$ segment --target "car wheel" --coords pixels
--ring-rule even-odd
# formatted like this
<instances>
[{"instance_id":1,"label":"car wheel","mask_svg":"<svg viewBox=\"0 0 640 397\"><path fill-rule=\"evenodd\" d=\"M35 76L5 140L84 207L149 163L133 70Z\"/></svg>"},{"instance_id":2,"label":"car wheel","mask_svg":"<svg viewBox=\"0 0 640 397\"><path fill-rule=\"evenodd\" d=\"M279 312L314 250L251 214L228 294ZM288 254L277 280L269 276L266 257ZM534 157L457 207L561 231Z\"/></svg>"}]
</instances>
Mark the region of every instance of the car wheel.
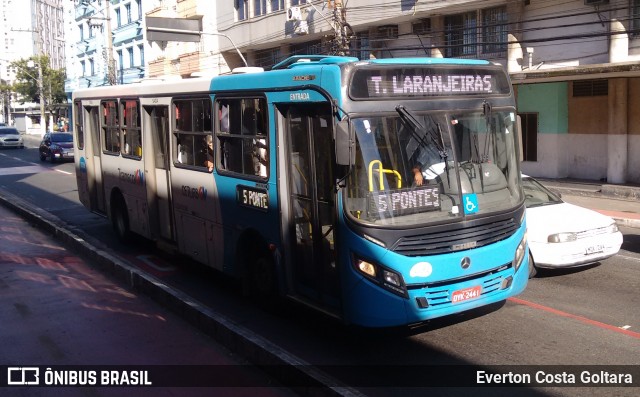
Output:
<instances>
[{"instance_id":1,"label":"car wheel","mask_svg":"<svg viewBox=\"0 0 640 397\"><path fill-rule=\"evenodd\" d=\"M529 277L530 279L535 277L537 274L537 269L536 267L532 256L530 252L529 255Z\"/></svg>"}]
</instances>

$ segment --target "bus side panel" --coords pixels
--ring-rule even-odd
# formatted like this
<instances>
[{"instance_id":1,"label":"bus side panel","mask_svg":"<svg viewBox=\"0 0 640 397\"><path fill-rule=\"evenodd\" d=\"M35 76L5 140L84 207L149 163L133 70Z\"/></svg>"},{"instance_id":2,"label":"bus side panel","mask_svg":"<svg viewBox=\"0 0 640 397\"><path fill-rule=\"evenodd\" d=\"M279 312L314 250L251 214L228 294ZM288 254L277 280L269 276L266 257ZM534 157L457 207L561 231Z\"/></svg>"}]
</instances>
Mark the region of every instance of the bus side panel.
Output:
<instances>
[{"instance_id":1,"label":"bus side panel","mask_svg":"<svg viewBox=\"0 0 640 397\"><path fill-rule=\"evenodd\" d=\"M174 208L177 242L180 251L201 263L206 264L222 271L221 247L224 243L225 237L220 226L220 210L218 190L212 174L208 172L176 167L172 163L171 170L171 195Z\"/></svg>"}]
</instances>

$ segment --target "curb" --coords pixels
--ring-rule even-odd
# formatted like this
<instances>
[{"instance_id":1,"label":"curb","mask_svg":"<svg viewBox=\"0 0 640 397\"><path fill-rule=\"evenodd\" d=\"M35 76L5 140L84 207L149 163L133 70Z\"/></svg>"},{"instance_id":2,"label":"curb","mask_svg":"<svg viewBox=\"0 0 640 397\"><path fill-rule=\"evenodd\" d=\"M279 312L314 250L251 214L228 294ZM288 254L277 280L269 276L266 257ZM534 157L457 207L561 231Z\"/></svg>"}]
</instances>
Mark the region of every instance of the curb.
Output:
<instances>
[{"instance_id":1,"label":"curb","mask_svg":"<svg viewBox=\"0 0 640 397\"><path fill-rule=\"evenodd\" d=\"M0 188L0 204L14 212L31 224L50 234L74 251L91 261L91 265L110 274L133 289L150 297L163 306L169 309L230 350L240 355L284 385L297 385L288 389L301 394L322 397L360 397L365 395L343 384L250 330L239 325L223 315L209 308L183 292L173 288L151 275L142 272L101 248L101 244L81 231L67 224L55 216L41 209L31 206L20 198Z\"/></svg>"}]
</instances>

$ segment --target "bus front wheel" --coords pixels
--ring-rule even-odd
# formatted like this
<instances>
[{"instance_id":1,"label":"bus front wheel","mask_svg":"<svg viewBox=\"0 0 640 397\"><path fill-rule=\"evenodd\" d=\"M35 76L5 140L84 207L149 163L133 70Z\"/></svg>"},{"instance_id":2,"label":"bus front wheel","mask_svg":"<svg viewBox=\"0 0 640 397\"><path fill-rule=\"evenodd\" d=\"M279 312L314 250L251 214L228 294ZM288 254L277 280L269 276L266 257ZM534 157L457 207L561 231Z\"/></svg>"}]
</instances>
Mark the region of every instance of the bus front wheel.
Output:
<instances>
[{"instance_id":1,"label":"bus front wheel","mask_svg":"<svg viewBox=\"0 0 640 397\"><path fill-rule=\"evenodd\" d=\"M268 250L255 247L251 247L250 254L245 256L244 261L244 273L243 288L245 295L257 298L261 304L269 304L273 302L277 296L277 282L275 266L270 254Z\"/></svg>"}]
</instances>

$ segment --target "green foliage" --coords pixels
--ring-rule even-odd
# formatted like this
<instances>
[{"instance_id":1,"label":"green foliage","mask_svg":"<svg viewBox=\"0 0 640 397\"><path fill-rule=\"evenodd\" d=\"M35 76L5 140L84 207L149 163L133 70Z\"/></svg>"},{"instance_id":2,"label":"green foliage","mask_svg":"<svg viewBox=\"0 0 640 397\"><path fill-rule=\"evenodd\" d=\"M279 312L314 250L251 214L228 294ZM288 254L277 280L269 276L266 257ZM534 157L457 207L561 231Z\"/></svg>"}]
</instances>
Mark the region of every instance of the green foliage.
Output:
<instances>
[{"instance_id":1,"label":"green foliage","mask_svg":"<svg viewBox=\"0 0 640 397\"><path fill-rule=\"evenodd\" d=\"M38 65L42 65L42 73L43 91L45 102L48 106L67 102L67 98L64 90L65 70L54 70L49 67L50 61L47 55L33 56L27 59L22 59L12 62L10 65L16 68L16 80L12 87L13 91L21 95L25 100L38 103L40 99L40 90L38 85L39 69ZM34 62L33 66L29 66L30 61Z\"/></svg>"}]
</instances>

